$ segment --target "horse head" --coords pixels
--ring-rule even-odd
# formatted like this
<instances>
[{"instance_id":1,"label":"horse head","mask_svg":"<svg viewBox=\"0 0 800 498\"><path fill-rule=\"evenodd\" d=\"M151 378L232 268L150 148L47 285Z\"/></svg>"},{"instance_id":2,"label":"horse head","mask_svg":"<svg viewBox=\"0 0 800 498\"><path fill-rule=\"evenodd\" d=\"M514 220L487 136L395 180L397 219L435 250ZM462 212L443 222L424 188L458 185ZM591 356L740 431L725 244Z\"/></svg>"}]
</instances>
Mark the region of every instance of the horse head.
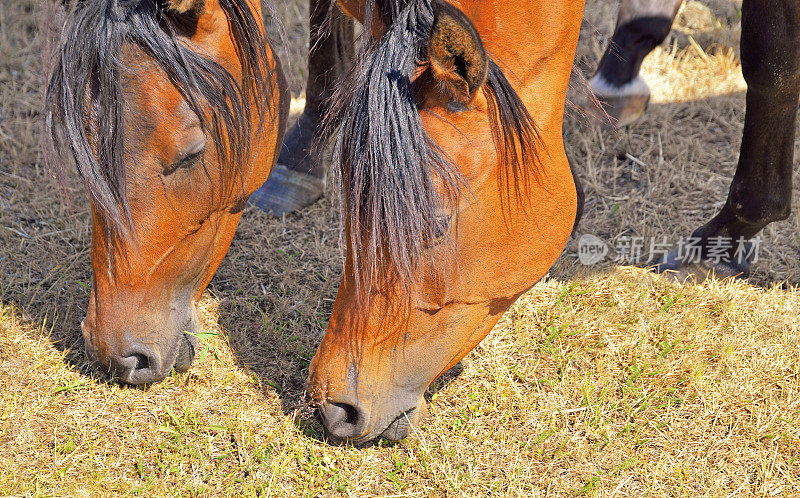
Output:
<instances>
[{"instance_id":1,"label":"horse head","mask_svg":"<svg viewBox=\"0 0 800 498\"><path fill-rule=\"evenodd\" d=\"M197 302L228 249L248 196L266 180L282 136L288 107L280 69L266 41L259 2L247 0L92 0L79 3L66 22L47 95L49 133L55 144L71 156L91 198L93 287L82 328L88 356L99 361L115 378L134 385L159 381L174 369L188 370L196 347Z\"/></svg>"}]
</instances>

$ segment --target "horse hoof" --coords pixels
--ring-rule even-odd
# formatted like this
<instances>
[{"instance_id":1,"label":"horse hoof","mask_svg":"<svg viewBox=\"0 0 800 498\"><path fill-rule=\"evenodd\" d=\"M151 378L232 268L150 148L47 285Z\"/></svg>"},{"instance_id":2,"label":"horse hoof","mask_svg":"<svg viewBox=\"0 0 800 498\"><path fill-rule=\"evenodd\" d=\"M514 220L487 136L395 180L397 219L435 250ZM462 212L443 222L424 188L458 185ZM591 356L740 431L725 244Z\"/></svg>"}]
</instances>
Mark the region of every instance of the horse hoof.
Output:
<instances>
[{"instance_id":1,"label":"horse hoof","mask_svg":"<svg viewBox=\"0 0 800 498\"><path fill-rule=\"evenodd\" d=\"M281 164L277 164L272 171L266 182L255 192L250 197L249 202L263 211L278 216L299 211L311 205L321 198L324 192L325 184L325 179L292 170Z\"/></svg>"},{"instance_id":2,"label":"horse hoof","mask_svg":"<svg viewBox=\"0 0 800 498\"><path fill-rule=\"evenodd\" d=\"M606 127L619 128L632 124L640 118L647 107L650 99L650 89L644 80L638 76L630 82L621 87L614 86L598 73L590 80L589 85L596 98L589 97L589 101L585 108L588 113L597 119Z\"/></svg>"},{"instance_id":3,"label":"horse hoof","mask_svg":"<svg viewBox=\"0 0 800 498\"><path fill-rule=\"evenodd\" d=\"M741 263L720 261L714 261L706 259L693 259L687 262L679 256L679 249L675 248L666 255L664 262L655 266L653 270L679 283L687 282L698 284L710 278L722 279L727 278L748 278L750 271L750 262L745 260Z\"/></svg>"}]
</instances>

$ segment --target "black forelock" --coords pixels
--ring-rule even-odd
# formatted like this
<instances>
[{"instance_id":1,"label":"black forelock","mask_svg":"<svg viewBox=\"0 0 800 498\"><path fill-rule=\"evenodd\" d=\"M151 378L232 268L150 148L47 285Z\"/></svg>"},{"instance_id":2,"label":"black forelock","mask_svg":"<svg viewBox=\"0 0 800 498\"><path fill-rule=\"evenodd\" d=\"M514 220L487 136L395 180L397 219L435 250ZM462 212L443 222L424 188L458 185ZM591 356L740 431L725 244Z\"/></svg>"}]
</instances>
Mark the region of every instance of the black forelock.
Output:
<instances>
[{"instance_id":1,"label":"black forelock","mask_svg":"<svg viewBox=\"0 0 800 498\"><path fill-rule=\"evenodd\" d=\"M365 33L370 33L374 9L379 9L380 16L388 30L380 40L373 40L367 35L349 80L340 86L340 90L332 99L332 110L327 120L327 127L341 126L334 149L334 163L340 167L340 213L343 218L342 227L350 227L347 248L352 257L355 280L360 294L368 299L374 282L390 279L400 283L412 295L418 288L418 270L423 263L426 250L442 233L442 208L470 189L459 171L423 127L412 81L418 69L428 61L427 46L434 18L433 3L441 0L366 0ZM513 188L518 200L526 195L529 176L535 174L538 163L537 147L539 136L534 121L498 65L490 57L485 93L488 102L491 131L508 191ZM442 199L434 184L443 185L446 199Z\"/></svg>"},{"instance_id":2,"label":"black forelock","mask_svg":"<svg viewBox=\"0 0 800 498\"><path fill-rule=\"evenodd\" d=\"M124 44L135 44L154 60L180 92L216 145L224 178L231 183L250 148L251 119L257 116L262 124L272 90L262 20L254 17L247 0L221 0L220 4L227 15L244 77L241 85L221 64L204 55L180 37L186 28L174 14L166 13L159 0L82 0L66 19L46 95L46 135L52 147L67 151L71 156L95 206L106 218L106 230L112 238L131 235L131 216L126 188L126 168L123 149L125 101L121 55ZM250 101L258 103L254 109Z\"/></svg>"}]
</instances>

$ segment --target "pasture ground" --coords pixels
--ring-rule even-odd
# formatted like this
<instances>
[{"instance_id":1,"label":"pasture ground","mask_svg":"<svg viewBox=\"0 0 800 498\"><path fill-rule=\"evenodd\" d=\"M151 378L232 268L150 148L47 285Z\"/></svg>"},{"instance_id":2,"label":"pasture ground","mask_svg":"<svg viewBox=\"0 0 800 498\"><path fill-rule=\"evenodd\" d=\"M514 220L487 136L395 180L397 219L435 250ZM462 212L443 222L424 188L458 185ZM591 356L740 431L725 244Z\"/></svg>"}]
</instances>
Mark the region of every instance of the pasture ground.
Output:
<instances>
[{"instance_id":1,"label":"pasture ground","mask_svg":"<svg viewBox=\"0 0 800 498\"><path fill-rule=\"evenodd\" d=\"M74 178L67 178L70 203L66 203L42 165L38 125L43 73L39 46L49 35L36 0L0 2L0 279L0 495L331 495L536 495L553 494L694 496L799 495L800 485L800 293L792 285L800 280L800 210L795 200L792 217L765 230L755 275L748 281L677 285L635 268L603 264L586 268L577 263L573 240L549 276L515 304L487 339L462 362L463 372L431 393L431 419L402 443L357 449L326 444L317 425L294 412L308 366L330 311L340 272L336 214L327 200L299 215L275 219L248 208L231 249L202 302L207 352L189 371L144 390L112 385L85 365L79 328L88 298L90 227L86 200ZM653 103L640 123L619 132L604 131L571 109L565 123L566 148L585 185L588 203L579 233L592 233L616 248L627 237L665 237L674 242L710 217L723 203L736 162L743 118L744 87L734 46L739 26L734 3L715 0L710 24L699 25L687 17L667 44L646 60L643 72L654 88ZM576 103L613 26L616 1L589 0L570 95ZM294 89L301 90L304 44L303 1L291 1L277 7L286 20Z\"/></svg>"}]
</instances>

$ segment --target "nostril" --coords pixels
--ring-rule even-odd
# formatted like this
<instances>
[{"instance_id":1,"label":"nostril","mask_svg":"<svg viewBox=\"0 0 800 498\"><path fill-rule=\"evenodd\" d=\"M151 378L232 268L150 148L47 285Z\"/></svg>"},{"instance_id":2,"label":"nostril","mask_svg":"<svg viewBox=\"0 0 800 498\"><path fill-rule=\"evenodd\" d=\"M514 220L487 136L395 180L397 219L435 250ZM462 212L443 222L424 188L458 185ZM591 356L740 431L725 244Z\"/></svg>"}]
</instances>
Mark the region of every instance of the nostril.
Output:
<instances>
[{"instance_id":1,"label":"nostril","mask_svg":"<svg viewBox=\"0 0 800 498\"><path fill-rule=\"evenodd\" d=\"M358 420L359 415L357 409L351 405L342 403L333 403L334 407L335 406L343 412L344 416L343 422L347 424L356 425Z\"/></svg>"},{"instance_id":2,"label":"nostril","mask_svg":"<svg viewBox=\"0 0 800 498\"><path fill-rule=\"evenodd\" d=\"M323 424L328 432L336 438L345 439L349 439L356 438L361 435L362 429L365 424L365 415L362 410L353 405L347 403L331 402L326 402L319 409Z\"/></svg>"},{"instance_id":3,"label":"nostril","mask_svg":"<svg viewBox=\"0 0 800 498\"><path fill-rule=\"evenodd\" d=\"M125 383L136 385L149 384L160 380L164 377L160 370L158 357L141 352L132 352L122 357L115 357L111 356L109 359L109 373L115 378Z\"/></svg>"},{"instance_id":4,"label":"nostril","mask_svg":"<svg viewBox=\"0 0 800 498\"><path fill-rule=\"evenodd\" d=\"M150 359L146 355L138 353L134 353L129 357L135 359L135 363L133 362L129 362L135 364L134 370L139 370L148 369L150 366Z\"/></svg>"}]
</instances>

